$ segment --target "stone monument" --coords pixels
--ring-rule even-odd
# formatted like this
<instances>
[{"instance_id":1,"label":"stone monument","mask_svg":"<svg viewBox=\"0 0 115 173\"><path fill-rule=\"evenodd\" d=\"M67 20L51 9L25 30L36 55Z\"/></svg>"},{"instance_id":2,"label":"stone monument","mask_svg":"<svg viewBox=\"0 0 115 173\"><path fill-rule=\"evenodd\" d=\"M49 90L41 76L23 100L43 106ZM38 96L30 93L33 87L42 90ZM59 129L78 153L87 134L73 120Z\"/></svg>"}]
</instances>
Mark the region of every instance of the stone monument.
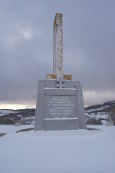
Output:
<instances>
[{"instance_id":1,"label":"stone monument","mask_svg":"<svg viewBox=\"0 0 115 173\"><path fill-rule=\"evenodd\" d=\"M58 13L56 13L55 20L54 19L53 42L53 74L49 74L46 76L46 80L41 80L39 81L38 90L37 102L35 116L35 124L34 129L37 130L73 130L86 127L86 121L84 113L83 97L82 90L81 86L79 81L73 81L72 79L72 75L67 75L63 74L63 27L62 14Z\"/></svg>"}]
</instances>

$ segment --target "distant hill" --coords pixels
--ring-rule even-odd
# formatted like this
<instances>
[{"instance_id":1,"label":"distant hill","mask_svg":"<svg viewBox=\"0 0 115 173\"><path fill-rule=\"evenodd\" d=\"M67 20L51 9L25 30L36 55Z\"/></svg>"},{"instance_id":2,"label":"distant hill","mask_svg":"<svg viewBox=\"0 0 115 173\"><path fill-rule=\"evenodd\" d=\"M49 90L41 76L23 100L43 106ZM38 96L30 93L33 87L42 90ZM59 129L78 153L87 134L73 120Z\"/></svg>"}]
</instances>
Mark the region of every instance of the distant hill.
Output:
<instances>
[{"instance_id":1,"label":"distant hill","mask_svg":"<svg viewBox=\"0 0 115 173\"><path fill-rule=\"evenodd\" d=\"M104 119L103 116L106 116L104 117L108 116L108 120L106 121L109 121L109 118L112 122L114 126L115 124L115 100L107 102L106 102L102 104L93 105L91 106L85 107L86 116L89 117L93 117L88 119L90 120L87 121L88 124L99 124L103 123L100 121ZM100 118L97 118L98 117Z\"/></svg>"},{"instance_id":2,"label":"distant hill","mask_svg":"<svg viewBox=\"0 0 115 173\"><path fill-rule=\"evenodd\" d=\"M0 109L0 124L14 124L18 123L25 124L30 124L34 121L35 113L35 109L20 109L16 110L6 109ZM106 103L94 105L86 107L85 108L85 112L88 114L94 113L95 114L101 112L99 113L104 112L111 114L114 122L115 122L115 99L114 101L104 102Z\"/></svg>"},{"instance_id":3,"label":"distant hill","mask_svg":"<svg viewBox=\"0 0 115 173\"><path fill-rule=\"evenodd\" d=\"M85 106L85 111L89 113L105 112L108 112L112 114L113 115L115 115L115 99L114 101L104 102L106 103L94 105L86 107Z\"/></svg>"},{"instance_id":4,"label":"distant hill","mask_svg":"<svg viewBox=\"0 0 115 173\"><path fill-rule=\"evenodd\" d=\"M35 114L35 109L23 109L13 110L5 109L1 109L0 112L0 124L13 124L17 123L21 121L21 123L25 124L28 123L28 124L32 122L34 118Z\"/></svg>"}]
</instances>

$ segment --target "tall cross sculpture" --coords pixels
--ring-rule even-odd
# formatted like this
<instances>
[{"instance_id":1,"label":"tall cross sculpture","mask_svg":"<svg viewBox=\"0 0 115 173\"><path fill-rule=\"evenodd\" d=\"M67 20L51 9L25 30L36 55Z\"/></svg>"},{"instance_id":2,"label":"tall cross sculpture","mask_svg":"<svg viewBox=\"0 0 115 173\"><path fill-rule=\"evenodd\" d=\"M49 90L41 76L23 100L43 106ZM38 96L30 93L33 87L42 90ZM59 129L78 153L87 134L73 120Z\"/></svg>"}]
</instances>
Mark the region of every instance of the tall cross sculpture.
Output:
<instances>
[{"instance_id":1,"label":"tall cross sculpture","mask_svg":"<svg viewBox=\"0 0 115 173\"><path fill-rule=\"evenodd\" d=\"M56 13L56 15L54 21L53 37L53 73L57 75L56 76L57 80L61 81L59 82L63 81L63 27L62 14L60 13Z\"/></svg>"}]
</instances>

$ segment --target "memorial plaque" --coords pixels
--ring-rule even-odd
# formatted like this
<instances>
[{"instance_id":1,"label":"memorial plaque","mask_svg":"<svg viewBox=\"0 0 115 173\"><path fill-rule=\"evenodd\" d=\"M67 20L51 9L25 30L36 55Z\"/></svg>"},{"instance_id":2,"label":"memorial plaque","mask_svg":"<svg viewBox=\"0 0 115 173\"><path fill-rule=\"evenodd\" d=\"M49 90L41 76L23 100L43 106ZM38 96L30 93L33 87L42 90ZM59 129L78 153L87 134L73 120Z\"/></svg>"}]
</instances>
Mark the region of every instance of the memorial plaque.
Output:
<instances>
[{"instance_id":1,"label":"memorial plaque","mask_svg":"<svg viewBox=\"0 0 115 173\"><path fill-rule=\"evenodd\" d=\"M67 117L72 117L74 108L74 105L72 100L74 100L74 96L49 96L48 98L47 105L47 109L45 110L49 110L46 113L46 117L50 117L54 118L56 117L60 118Z\"/></svg>"}]
</instances>

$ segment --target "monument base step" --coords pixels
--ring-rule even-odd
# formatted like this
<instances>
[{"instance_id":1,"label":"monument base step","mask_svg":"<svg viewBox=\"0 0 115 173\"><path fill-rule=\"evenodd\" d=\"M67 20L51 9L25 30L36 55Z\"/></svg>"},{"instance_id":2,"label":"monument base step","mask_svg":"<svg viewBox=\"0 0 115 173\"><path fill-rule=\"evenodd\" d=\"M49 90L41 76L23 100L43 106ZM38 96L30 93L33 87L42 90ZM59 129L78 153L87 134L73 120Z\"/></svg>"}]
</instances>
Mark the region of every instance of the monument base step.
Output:
<instances>
[{"instance_id":1,"label":"monument base step","mask_svg":"<svg viewBox=\"0 0 115 173\"><path fill-rule=\"evenodd\" d=\"M61 118L57 119L44 119L44 123L42 124L44 124L44 128L42 129L47 130L75 130L79 128L79 123L78 118L74 118L68 119L70 118L64 119L59 119Z\"/></svg>"}]
</instances>

